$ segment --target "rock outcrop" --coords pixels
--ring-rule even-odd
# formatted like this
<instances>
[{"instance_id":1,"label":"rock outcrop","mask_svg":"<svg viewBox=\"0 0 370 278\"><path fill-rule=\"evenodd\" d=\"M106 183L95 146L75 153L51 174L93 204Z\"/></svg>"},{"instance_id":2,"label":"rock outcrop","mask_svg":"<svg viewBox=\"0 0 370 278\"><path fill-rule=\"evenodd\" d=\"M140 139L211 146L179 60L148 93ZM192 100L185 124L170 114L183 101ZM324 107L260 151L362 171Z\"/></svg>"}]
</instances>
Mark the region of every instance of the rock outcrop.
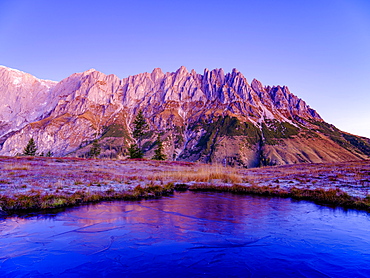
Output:
<instances>
[{"instance_id":1,"label":"rock outcrop","mask_svg":"<svg viewBox=\"0 0 370 278\"><path fill-rule=\"evenodd\" d=\"M46 116L56 105L58 101L58 95L53 92L53 89L57 83L53 81L37 79L37 78L27 73L1 66L0 67L0 140L6 136L7 134L22 128L27 124L42 118Z\"/></svg>"},{"instance_id":2,"label":"rock outcrop","mask_svg":"<svg viewBox=\"0 0 370 278\"><path fill-rule=\"evenodd\" d=\"M83 156L87 154L93 141L97 139L102 148L101 156L111 157L124 156L128 145L133 141L130 128L135 115L142 110L150 126L150 131L142 142L148 158L152 155L157 133L161 133L167 157L172 159L193 161L214 162L248 167L261 165L306 162L321 162L366 159L370 154L370 146L367 139L344 133L324 122L317 112L308 106L303 100L292 94L286 86L263 86L261 82L254 80L249 84L244 76L235 69L226 75L222 69L204 70L203 75L182 67L172 73L164 73L158 68L151 73L143 73L120 80L116 75L106 75L93 69L80 73L76 73L58 83L40 80L27 74L1 67L0 71L1 117L1 131L0 135L1 155L15 155L22 152L29 139L33 137L40 153L50 151L56 156Z\"/></svg>"}]
</instances>

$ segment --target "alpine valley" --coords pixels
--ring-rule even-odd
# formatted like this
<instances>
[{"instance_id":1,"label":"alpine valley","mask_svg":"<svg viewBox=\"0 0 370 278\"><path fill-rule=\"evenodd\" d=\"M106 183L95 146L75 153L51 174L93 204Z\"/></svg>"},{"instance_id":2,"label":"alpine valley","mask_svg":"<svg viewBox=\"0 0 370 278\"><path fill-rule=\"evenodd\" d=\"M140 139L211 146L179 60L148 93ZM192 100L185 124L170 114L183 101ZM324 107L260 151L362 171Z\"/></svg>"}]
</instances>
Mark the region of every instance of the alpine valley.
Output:
<instances>
[{"instance_id":1,"label":"alpine valley","mask_svg":"<svg viewBox=\"0 0 370 278\"><path fill-rule=\"evenodd\" d=\"M203 75L182 67L172 73L163 73L158 67L151 73L144 73L120 79L114 75L106 75L93 69L80 73L76 73L59 82L41 80L27 73L5 67L0 65L0 155L13 156L22 153L29 140L33 138L37 146L39 154L50 152L55 156L86 157L96 139L101 149L100 158L114 158L127 156L127 147L134 142L132 135L132 122L141 109L150 128L142 141L142 146L147 158L152 157L156 146L157 134L161 135L165 154L169 160L194 161L249 167L303 163L335 162L370 159L370 139L346 133L325 122L316 111L309 107L303 100L292 94L286 86L265 86L255 79L249 84L244 76L235 69L225 74L222 69L204 70Z\"/></svg>"}]
</instances>

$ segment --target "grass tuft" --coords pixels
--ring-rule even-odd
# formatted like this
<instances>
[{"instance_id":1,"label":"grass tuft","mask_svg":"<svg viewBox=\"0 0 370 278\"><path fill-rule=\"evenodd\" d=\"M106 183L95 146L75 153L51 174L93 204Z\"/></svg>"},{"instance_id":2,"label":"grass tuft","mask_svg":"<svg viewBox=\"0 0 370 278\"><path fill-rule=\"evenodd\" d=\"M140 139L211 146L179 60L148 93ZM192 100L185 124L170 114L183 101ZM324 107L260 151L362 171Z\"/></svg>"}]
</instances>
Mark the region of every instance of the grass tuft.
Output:
<instances>
[{"instance_id":1,"label":"grass tuft","mask_svg":"<svg viewBox=\"0 0 370 278\"><path fill-rule=\"evenodd\" d=\"M220 181L224 183L231 183L233 184L242 182L242 175L238 174L236 169L228 167L214 166L205 165L196 169L192 169L188 170L183 168L176 171L156 173L153 177L154 180L171 180L177 182L213 182Z\"/></svg>"},{"instance_id":2,"label":"grass tuft","mask_svg":"<svg viewBox=\"0 0 370 278\"><path fill-rule=\"evenodd\" d=\"M91 193L87 191L79 190L72 194L61 193L51 194L44 194L37 190L32 190L27 194L17 194L12 197L0 196L0 211L9 212L23 210L38 210L55 208L64 207L100 201L109 200L136 200L152 198L157 198L161 196L168 196L174 192L174 187L173 183L169 183L163 186L155 185L151 184L144 187L140 186L136 186L133 190L127 191L116 191L112 188L101 192Z\"/></svg>"}]
</instances>

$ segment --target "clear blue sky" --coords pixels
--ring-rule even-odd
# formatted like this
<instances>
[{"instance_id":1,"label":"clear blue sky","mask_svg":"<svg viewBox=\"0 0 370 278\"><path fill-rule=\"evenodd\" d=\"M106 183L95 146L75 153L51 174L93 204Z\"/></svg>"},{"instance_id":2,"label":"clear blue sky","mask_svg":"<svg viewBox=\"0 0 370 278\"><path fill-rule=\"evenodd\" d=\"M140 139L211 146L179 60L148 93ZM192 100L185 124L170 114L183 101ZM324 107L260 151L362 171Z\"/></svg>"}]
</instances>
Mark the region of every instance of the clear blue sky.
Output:
<instances>
[{"instance_id":1,"label":"clear blue sky","mask_svg":"<svg viewBox=\"0 0 370 278\"><path fill-rule=\"evenodd\" d=\"M230 0L226 1L194 0L180 1L174 0L132 1L106 0L102 1L74 0L53 1L47 0L0 0L0 64L27 72L41 78L59 81L73 73L94 68L107 74L113 73L122 78L143 72L151 72L153 68L160 67L164 71L174 72L182 65L201 73L206 68L224 68L227 73L235 68L241 71L250 83L254 77L266 85L287 85L294 94L302 98L328 122L343 130L359 135L370 137L370 0L314 0L308 1L286 0Z\"/></svg>"}]
</instances>

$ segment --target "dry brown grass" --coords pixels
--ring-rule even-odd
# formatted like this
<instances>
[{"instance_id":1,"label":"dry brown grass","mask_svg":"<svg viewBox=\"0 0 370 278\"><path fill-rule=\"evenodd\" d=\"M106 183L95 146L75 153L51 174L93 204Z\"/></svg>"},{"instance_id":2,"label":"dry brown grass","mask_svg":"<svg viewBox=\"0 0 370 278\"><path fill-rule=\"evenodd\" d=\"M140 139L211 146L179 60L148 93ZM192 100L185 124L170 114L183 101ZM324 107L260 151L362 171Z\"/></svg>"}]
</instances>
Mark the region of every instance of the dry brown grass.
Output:
<instances>
[{"instance_id":1,"label":"dry brown grass","mask_svg":"<svg viewBox=\"0 0 370 278\"><path fill-rule=\"evenodd\" d=\"M182 182L215 182L220 181L224 183L232 183L234 184L243 182L242 174L241 176L236 169L228 167L216 166L209 165L205 165L199 167L190 169L182 168L178 168L173 171L168 171L157 173L155 173L152 177L154 180Z\"/></svg>"},{"instance_id":2,"label":"dry brown grass","mask_svg":"<svg viewBox=\"0 0 370 278\"><path fill-rule=\"evenodd\" d=\"M31 165L29 164L18 165L16 164L12 164L10 165L5 165L3 170L17 171L20 170L29 170L31 169Z\"/></svg>"},{"instance_id":3,"label":"dry brown grass","mask_svg":"<svg viewBox=\"0 0 370 278\"><path fill-rule=\"evenodd\" d=\"M25 194L17 194L11 197L2 195L0 195L0 212L10 213L15 211L26 210L38 210L56 208L82 204L107 200L135 200L155 198L163 196L168 196L174 192L174 185L170 183L163 186L149 185L144 187L136 186L133 190L116 192L114 189L110 189L104 192L88 192L84 189L71 194L61 193L56 194L44 193L40 190L31 189L29 193Z\"/></svg>"},{"instance_id":4,"label":"dry brown grass","mask_svg":"<svg viewBox=\"0 0 370 278\"><path fill-rule=\"evenodd\" d=\"M366 198L370 193L370 161L317 164L301 164L249 169L242 169L186 162L155 161L137 160L122 161L87 159L26 157L13 158L9 157L0 157L0 207L12 209L21 209L23 205L27 209L65 206L99 200L125 198L133 199L139 196L157 196L158 187L173 187L174 190L183 191L195 186L213 186L226 191L240 191L250 194L259 194L271 196L285 196L299 199L304 198L315 200L336 198L335 203L349 207L366 208L370 206L370 197ZM347 200L345 195L331 190L340 187L346 194L363 199L353 199ZM131 192L134 187L140 185L144 191L138 187L135 191ZM145 189L147 185L151 186L148 193ZM74 196L76 200L70 201L70 196ZM235 188L235 186L245 186L242 188ZM30 198L25 197L30 194ZM313 192L301 191L308 190Z\"/></svg>"}]
</instances>

